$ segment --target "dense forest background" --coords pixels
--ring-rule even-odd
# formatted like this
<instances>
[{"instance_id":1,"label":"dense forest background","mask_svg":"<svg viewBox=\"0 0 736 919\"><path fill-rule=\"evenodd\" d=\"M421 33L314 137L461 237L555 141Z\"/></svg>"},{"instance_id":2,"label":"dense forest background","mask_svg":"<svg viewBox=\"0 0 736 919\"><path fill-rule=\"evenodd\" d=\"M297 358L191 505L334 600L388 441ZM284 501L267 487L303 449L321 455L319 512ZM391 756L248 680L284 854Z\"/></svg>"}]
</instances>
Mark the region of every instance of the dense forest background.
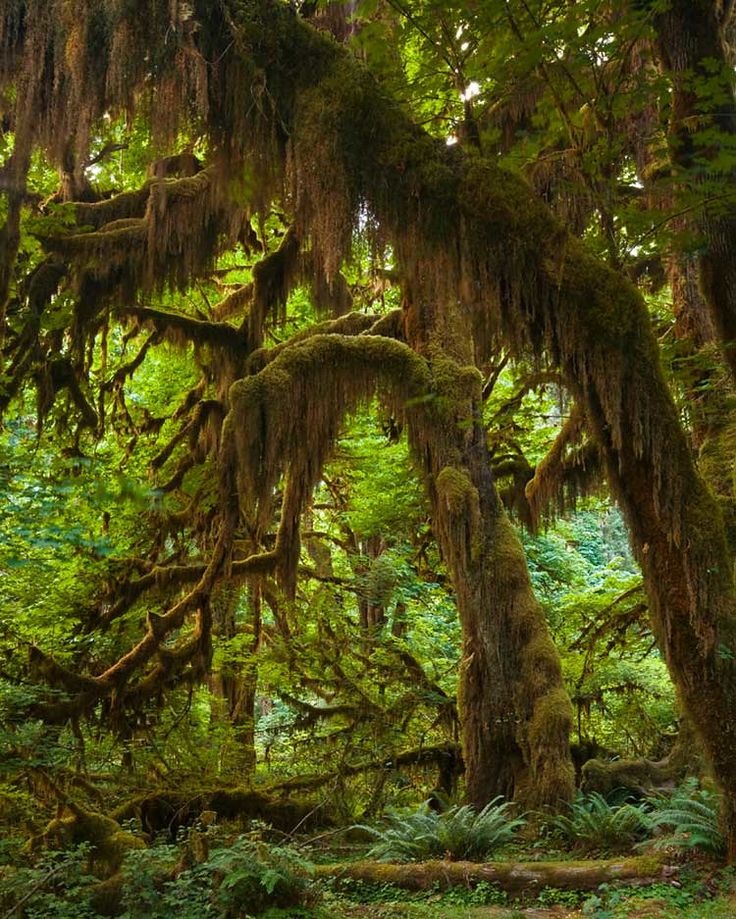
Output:
<instances>
[{"instance_id":1,"label":"dense forest background","mask_svg":"<svg viewBox=\"0 0 736 919\"><path fill-rule=\"evenodd\" d=\"M719 852L736 857L736 598L733 585L736 292L733 12L730 2L589 3L441 0L138 2L134 0L3 0L0 4L0 482L0 814L9 861L64 844L93 845L99 874L115 875L126 851L201 819L259 821L287 833L373 822L389 808L514 801L524 813L566 814L577 792L645 795L695 776L720 794Z\"/></svg>"}]
</instances>

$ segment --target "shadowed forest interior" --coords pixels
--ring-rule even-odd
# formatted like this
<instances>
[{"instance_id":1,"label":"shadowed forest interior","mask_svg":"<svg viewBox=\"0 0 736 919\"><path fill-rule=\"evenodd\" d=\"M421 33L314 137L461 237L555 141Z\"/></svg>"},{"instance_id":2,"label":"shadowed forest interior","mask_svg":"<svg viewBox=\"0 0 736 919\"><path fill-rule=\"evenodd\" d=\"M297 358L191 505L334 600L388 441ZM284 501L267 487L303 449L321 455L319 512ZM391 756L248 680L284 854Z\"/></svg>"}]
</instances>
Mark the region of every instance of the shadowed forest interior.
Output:
<instances>
[{"instance_id":1,"label":"shadowed forest interior","mask_svg":"<svg viewBox=\"0 0 736 919\"><path fill-rule=\"evenodd\" d=\"M736 17L731 0L581 0L0 0L0 916L17 918L339 916L575 916L733 919L736 914L736 354Z\"/></svg>"}]
</instances>

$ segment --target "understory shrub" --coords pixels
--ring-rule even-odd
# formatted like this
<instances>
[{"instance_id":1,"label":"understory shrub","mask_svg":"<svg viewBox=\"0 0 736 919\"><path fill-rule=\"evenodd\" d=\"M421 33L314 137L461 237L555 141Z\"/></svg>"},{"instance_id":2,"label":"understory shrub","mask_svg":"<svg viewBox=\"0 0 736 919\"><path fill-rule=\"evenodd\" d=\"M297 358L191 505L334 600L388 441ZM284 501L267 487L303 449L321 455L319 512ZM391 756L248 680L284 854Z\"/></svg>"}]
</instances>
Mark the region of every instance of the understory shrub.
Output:
<instances>
[{"instance_id":1,"label":"understory shrub","mask_svg":"<svg viewBox=\"0 0 736 919\"><path fill-rule=\"evenodd\" d=\"M123 907L120 919L242 919L266 914L273 909L293 909L292 915L299 915L299 908L311 906L317 899L312 879L313 866L292 849L241 836L232 843L219 842L203 864L193 863L187 846L161 845L130 852L124 862L120 879L108 879L106 902ZM96 905L100 895L99 881L86 870L91 847L85 846L68 852L48 852L33 864L17 866L0 866L0 915L25 919L101 919Z\"/></svg>"},{"instance_id":2,"label":"understory shrub","mask_svg":"<svg viewBox=\"0 0 736 919\"><path fill-rule=\"evenodd\" d=\"M64 852L55 851L44 853L42 857L31 862L20 860L16 863L0 865L0 914L4 917L22 917L26 919L98 919L98 915L91 904L91 895L97 880L86 871L91 847L86 844Z\"/></svg>"},{"instance_id":3,"label":"understory shrub","mask_svg":"<svg viewBox=\"0 0 736 919\"><path fill-rule=\"evenodd\" d=\"M261 914L272 908L299 907L310 903L315 899L312 881L313 866L292 849L268 844L261 840L242 835L232 843L215 848L206 862L181 869L171 866L171 858L179 851L170 846L130 854L124 868L125 884L123 898L126 908L123 919L199 919L204 915L225 919L232 919Z\"/></svg>"},{"instance_id":4,"label":"understory shrub","mask_svg":"<svg viewBox=\"0 0 736 919\"><path fill-rule=\"evenodd\" d=\"M411 814L389 814L383 827L360 826L376 840L368 852L369 857L382 861L417 861L436 858L483 860L513 841L516 832L526 821L521 817L513 818L510 813L511 804L498 797L478 812L471 805L453 806L440 813L432 810L426 802Z\"/></svg>"},{"instance_id":5,"label":"understory shrub","mask_svg":"<svg viewBox=\"0 0 736 919\"><path fill-rule=\"evenodd\" d=\"M611 805L602 794L594 792L587 795L579 795L576 801L570 804L568 813L557 815L549 819L548 825L552 833L566 846L582 853L603 855L629 851L651 832L651 818L644 806L637 806L629 803Z\"/></svg>"},{"instance_id":6,"label":"understory shrub","mask_svg":"<svg viewBox=\"0 0 736 919\"><path fill-rule=\"evenodd\" d=\"M721 798L718 794L707 789L698 787L697 781L692 779L685 782L669 796L662 796L654 800L650 818L652 826L661 832L654 844L659 849L672 847L689 849L696 848L710 855L719 857L725 853L726 844L720 819Z\"/></svg>"}]
</instances>

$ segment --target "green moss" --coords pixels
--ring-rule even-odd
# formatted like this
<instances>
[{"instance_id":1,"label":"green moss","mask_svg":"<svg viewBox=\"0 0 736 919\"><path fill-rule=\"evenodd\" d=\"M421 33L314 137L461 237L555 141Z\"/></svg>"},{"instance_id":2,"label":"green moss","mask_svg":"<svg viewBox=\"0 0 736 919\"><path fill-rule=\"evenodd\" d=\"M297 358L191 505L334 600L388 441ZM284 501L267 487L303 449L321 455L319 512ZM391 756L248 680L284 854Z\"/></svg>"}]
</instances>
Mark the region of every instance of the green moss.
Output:
<instances>
[{"instance_id":1,"label":"green moss","mask_svg":"<svg viewBox=\"0 0 736 919\"><path fill-rule=\"evenodd\" d=\"M627 789L639 795L654 787L662 785L675 779L678 773L677 768L645 760L618 760L610 763L599 759L591 759L582 768L581 788L587 792L596 792L605 795L617 789Z\"/></svg>"},{"instance_id":2,"label":"green moss","mask_svg":"<svg viewBox=\"0 0 736 919\"><path fill-rule=\"evenodd\" d=\"M443 334L442 346L432 345L429 350L429 354L435 390L439 398L446 404L447 410L467 414L471 406L479 401L482 385L482 376L475 366L462 364L453 357L448 357L447 352L461 353L467 349L467 340L456 331L449 338Z\"/></svg>"},{"instance_id":3,"label":"green moss","mask_svg":"<svg viewBox=\"0 0 736 919\"><path fill-rule=\"evenodd\" d=\"M539 740L546 735L568 735L573 721L573 708L568 694L562 685L550 690L536 702L530 725L530 738L532 743ZM559 668L559 658L555 653L554 660L555 667Z\"/></svg>"},{"instance_id":4,"label":"green moss","mask_svg":"<svg viewBox=\"0 0 736 919\"><path fill-rule=\"evenodd\" d=\"M477 490L473 484L466 469L460 467L446 466L436 475L435 484L439 499L444 503L448 512L454 516L464 515L469 510L478 506L479 498Z\"/></svg>"},{"instance_id":5,"label":"green moss","mask_svg":"<svg viewBox=\"0 0 736 919\"><path fill-rule=\"evenodd\" d=\"M65 848L86 842L92 844L91 866L95 873L103 877L114 874L118 869L128 851L145 848L145 841L124 829L114 820L102 814L91 812L75 806L71 815L54 819L47 826L43 834L31 840L30 847L35 850L43 846L53 848Z\"/></svg>"}]
</instances>

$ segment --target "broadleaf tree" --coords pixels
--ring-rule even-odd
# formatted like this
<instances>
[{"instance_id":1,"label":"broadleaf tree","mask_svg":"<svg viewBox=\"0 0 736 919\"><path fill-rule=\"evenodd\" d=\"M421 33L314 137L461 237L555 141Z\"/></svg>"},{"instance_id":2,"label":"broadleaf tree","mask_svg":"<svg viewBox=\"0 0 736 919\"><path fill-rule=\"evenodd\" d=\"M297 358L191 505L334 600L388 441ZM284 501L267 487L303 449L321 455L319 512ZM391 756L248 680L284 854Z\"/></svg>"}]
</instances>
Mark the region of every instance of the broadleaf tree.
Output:
<instances>
[{"instance_id":1,"label":"broadleaf tree","mask_svg":"<svg viewBox=\"0 0 736 919\"><path fill-rule=\"evenodd\" d=\"M508 360L554 385L568 416L547 456L528 464L529 523L571 493L605 482L623 511L645 580L653 632L725 797L731 856L736 852L736 660L730 477L731 335L733 87L729 74L730 4L701 4L696 41L677 54L672 36L692 13L684 4L594 5L399 3L314 9L268 0L173 3L10 1L0 17L4 149L0 304L3 321L3 405L9 417L35 392L34 424L74 457L115 435L128 437L130 459L157 472L160 504L152 509L136 557L109 567L105 600L86 613L88 635L125 623L125 645L112 659L91 658L75 669L48 648L32 647L31 666L61 695L34 702L34 715L57 725L101 711L115 725L177 684L200 682L210 669L215 599L223 584L246 591L256 611L273 578L287 599L296 596L304 520L347 417L378 396L393 425L403 426L426 491L434 535L453 584L463 634L458 696L468 800L480 807L500 793L528 806L559 805L574 793L569 747L572 712L556 651L492 470L503 440L486 405L495 380ZM188 349L199 373L182 374L179 407L160 414L138 397L132 380L169 343ZM661 365L659 337L645 296L667 277L684 321L676 329L685 359L702 361L695 378ZM109 158L125 154L125 121L136 132L132 172L149 159L147 178L123 188ZM367 292L348 280L366 250L381 284ZM307 288L309 307L289 326L298 287ZM397 37L396 54L377 53L375 35ZM49 166L58 171L57 188L48 195Z\"/></svg>"}]
</instances>

